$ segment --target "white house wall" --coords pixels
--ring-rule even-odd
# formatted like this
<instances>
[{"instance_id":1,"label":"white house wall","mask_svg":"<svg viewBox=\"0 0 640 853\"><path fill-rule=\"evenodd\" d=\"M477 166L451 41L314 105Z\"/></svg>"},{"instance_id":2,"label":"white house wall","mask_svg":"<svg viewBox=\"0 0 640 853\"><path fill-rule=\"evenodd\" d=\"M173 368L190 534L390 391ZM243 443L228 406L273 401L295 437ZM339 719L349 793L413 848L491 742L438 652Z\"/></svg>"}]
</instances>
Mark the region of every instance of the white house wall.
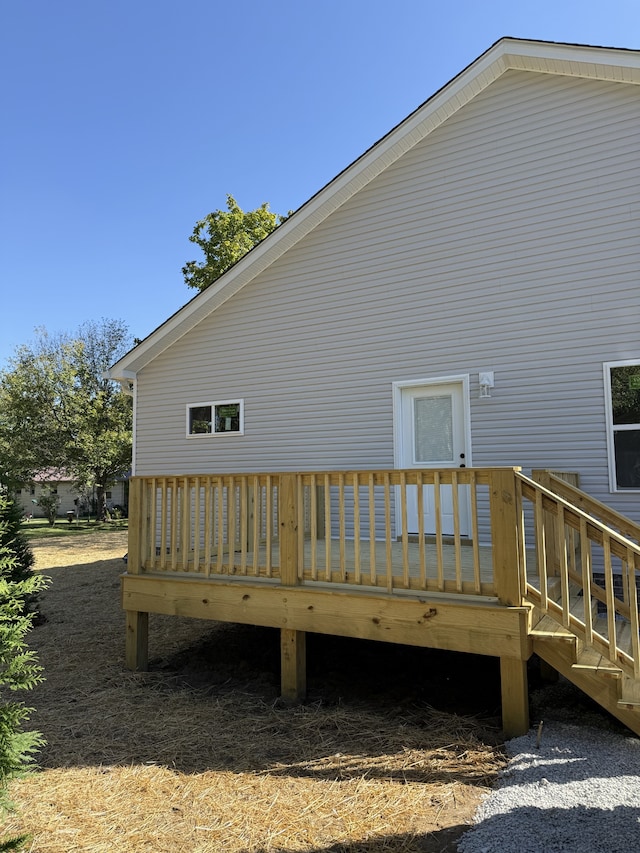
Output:
<instances>
[{"instance_id":1,"label":"white house wall","mask_svg":"<svg viewBox=\"0 0 640 853\"><path fill-rule=\"evenodd\" d=\"M635 86L511 70L345 204L290 251L140 372L137 397L136 474L393 467L392 381L469 374L471 385L471 434L474 466L515 465L578 470L585 490L638 519L637 494L609 495L602 362L640 357L640 227L640 90ZM245 435L185 437L185 406L191 402L244 399ZM491 399L479 400L477 379L481 369L496 373Z\"/></svg>"},{"instance_id":2,"label":"white house wall","mask_svg":"<svg viewBox=\"0 0 640 853\"><path fill-rule=\"evenodd\" d=\"M18 491L16 497L26 516L31 515L36 518L46 517L43 509L35 503L42 494L49 494L51 488L55 488L60 502L57 511L58 517L64 517L66 513L77 509L76 500L83 501L80 492L74 484L66 481L62 482L53 481L49 483L39 483L34 486L32 491L29 486ZM125 486L124 481L119 481L108 488L107 507L112 508L116 506L122 506L126 505Z\"/></svg>"}]
</instances>

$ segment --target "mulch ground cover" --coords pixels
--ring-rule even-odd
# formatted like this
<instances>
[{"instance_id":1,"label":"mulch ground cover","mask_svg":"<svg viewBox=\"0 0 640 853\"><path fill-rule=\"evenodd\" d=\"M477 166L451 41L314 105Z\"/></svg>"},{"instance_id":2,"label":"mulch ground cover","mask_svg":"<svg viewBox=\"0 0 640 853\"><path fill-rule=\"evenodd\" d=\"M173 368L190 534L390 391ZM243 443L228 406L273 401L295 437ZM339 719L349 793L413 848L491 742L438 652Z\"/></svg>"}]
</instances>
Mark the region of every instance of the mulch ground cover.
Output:
<instances>
[{"instance_id":1,"label":"mulch ground cover","mask_svg":"<svg viewBox=\"0 0 640 853\"><path fill-rule=\"evenodd\" d=\"M26 699L35 709L29 726L42 732L48 743L38 756L39 771L11 786L18 811L4 822L3 834L29 833L27 850L57 853L72 851L187 851L355 853L393 852L450 853L505 761L499 734L499 680L496 660L314 635L308 637L308 701L290 708L279 701L279 634L274 630L152 615L150 619L150 671L132 674L124 668L124 621L119 592L127 534L100 533L33 543L37 569L52 578L39 603L42 617L30 635L47 677Z\"/></svg>"}]
</instances>

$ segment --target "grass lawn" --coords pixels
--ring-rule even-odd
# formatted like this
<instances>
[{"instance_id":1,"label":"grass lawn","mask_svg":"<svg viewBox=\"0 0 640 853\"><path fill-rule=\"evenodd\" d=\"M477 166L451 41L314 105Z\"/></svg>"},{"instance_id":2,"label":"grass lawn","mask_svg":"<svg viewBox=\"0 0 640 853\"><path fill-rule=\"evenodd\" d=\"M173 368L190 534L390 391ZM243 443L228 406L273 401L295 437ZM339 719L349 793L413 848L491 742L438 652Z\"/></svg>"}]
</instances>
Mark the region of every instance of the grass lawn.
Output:
<instances>
[{"instance_id":1,"label":"grass lawn","mask_svg":"<svg viewBox=\"0 0 640 853\"><path fill-rule=\"evenodd\" d=\"M128 519L116 520L104 523L99 523L91 519L82 518L69 522L64 518L57 519L54 525L50 526L47 520L43 518L35 518L21 524L21 531L29 540L54 537L65 537L96 532L122 531L128 528Z\"/></svg>"}]
</instances>

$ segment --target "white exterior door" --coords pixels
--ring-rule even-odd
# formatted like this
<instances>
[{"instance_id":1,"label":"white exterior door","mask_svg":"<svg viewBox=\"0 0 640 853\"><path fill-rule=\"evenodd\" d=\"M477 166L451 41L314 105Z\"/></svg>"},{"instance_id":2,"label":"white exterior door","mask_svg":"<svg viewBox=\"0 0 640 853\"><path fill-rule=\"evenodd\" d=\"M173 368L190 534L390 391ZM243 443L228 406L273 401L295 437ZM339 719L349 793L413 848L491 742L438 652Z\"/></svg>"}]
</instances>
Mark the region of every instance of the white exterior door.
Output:
<instances>
[{"instance_id":1,"label":"white exterior door","mask_svg":"<svg viewBox=\"0 0 640 853\"><path fill-rule=\"evenodd\" d=\"M400 387L399 421L396 434L400 444L396 456L399 466L405 468L451 468L466 467L469 454L464 382L451 382L439 384ZM449 535L454 532L453 500L451 486L440 486L440 496L442 532ZM424 491L424 530L428 535L436 532L436 524L434 505L434 486L425 486ZM458 487L460 535L469 535L469 505L468 487ZM417 511L417 489L408 489L407 501L408 521L408 533L417 533L419 529Z\"/></svg>"}]
</instances>

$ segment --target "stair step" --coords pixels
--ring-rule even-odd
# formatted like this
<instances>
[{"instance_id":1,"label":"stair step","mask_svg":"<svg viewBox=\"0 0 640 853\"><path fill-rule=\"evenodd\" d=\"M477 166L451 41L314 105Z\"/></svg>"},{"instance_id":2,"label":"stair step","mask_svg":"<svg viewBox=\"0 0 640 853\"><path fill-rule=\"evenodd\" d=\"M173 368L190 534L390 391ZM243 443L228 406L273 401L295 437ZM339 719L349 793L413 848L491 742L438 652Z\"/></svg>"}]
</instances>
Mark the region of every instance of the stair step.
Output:
<instances>
[{"instance_id":1,"label":"stair step","mask_svg":"<svg viewBox=\"0 0 640 853\"><path fill-rule=\"evenodd\" d=\"M581 589L573 584L569 584L569 611L580 620L584 621L585 607L585 601L589 599L583 595ZM547 597L549 601L561 608L562 608L562 591L559 578L553 578L548 580L548 590ZM590 604L592 619L597 618L597 599L591 599Z\"/></svg>"},{"instance_id":2,"label":"stair step","mask_svg":"<svg viewBox=\"0 0 640 853\"><path fill-rule=\"evenodd\" d=\"M576 661L572 666L574 669L594 672L605 677L618 678L622 677L622 671L609 660L595 650L590 648L583 648L578 655Z\"/></svg>"},{"instance_id":3,"label":"stair step","mask_svg":"<svg viewBox=\"0 0 640 853\"><path fill-rule=\"evenodd\" d=\"M570 643L577 640L576 636L565 628L550 616L545 615L540 620L530 631L530 636L536 639L547 639Z\"/></svg>"}]
</instances>

